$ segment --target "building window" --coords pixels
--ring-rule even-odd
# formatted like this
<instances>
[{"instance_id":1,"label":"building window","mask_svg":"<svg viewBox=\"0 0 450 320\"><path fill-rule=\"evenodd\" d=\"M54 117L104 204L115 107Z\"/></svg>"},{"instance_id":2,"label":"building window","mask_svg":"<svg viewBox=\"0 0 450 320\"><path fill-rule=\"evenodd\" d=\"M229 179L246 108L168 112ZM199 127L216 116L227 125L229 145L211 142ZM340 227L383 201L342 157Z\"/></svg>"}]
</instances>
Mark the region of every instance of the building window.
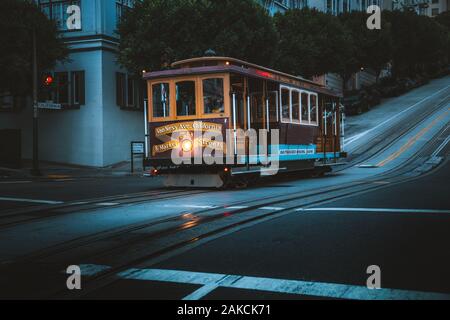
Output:
<instances>
[{"instance_id":1,"label":"building window","mask_svg":"<svg viewBox=\"0 0 450 320\"><path fill-rule=\"evenodd\" d=\"M84 71L75 71L77 72L72 72L71 89L72 105L84 105L85 103L85 75Z\"/></svg>"},{"instance_id":2,"label":"building window","mask_svg":"<svg viewBox=\"0 0 450 320\"><path fill-rule=\"evenodd\" d=\"M118 24L121 20L126 11L133 7L134 1L135 0L116 0L116 20Z\"/></svg>"},{"instance_id":3,"label":"building window","mask_svg":"<svg viewBox=\"0 0 450 320\"><path fill-rule=\"evenodd\" d=\"M432 16L436 16L439 15L439 8L432 8L431 16L432 14Z\"/></svg>"},{"instance_id":4,"label":"building window","mask_svg":"<svg viewBox=\"0 0 450 320\"><path fill-rule=\"evenodd\" d=\"M81 105L85 105L85 71L71 71L73 72L63 71L65 72L44 73L41 78L41 85L38 94L38 102L52 102L57 104L61 104L63 109L69 109L75 107L80 107ZM52 76L54 79L54 83L48 86L43 85L43 79L48 76Z\"/></svg>"},{"instance_id":5,"label":"building window","mask_svg":"<svg viewBox=\"0 0 450 320\"><path fill-rule=\"evenodd\" d=\"M10 92L1 92L0 95L0 112L12 112L19 111L26 106L29 102L28 98L25 96L12 95Z\"/></svg>"},{"instance_id":6,"label":"building window","mask_svg":"<svg viewBox=\"0 0 450 320\"><path fill-rule=\"evenodd\" d=\"M11 111L14 107L14 99L12 95L8 92L2 92L4 93L0 93L0 111Z\"/></svg>"},{"instance_id":7,"label":"building window","mask_svg":"<svg viewBox=\"0 0 450 320\"><path fill-rule=\"evenodd\" d=\"M74 5L78 6L81 11L81 0L38 0L38 3L42 11L52 20L56 23L58 30L63 31L68 31L67 22L69 18L72 14L70 11L68 14L68 7ZM70 29L73 30L81 30L81 27L76 29Z\"/></svg>"},{"instance_id":8,"label":"building window","mask_svg":"<svg viewBox=\"0 0 450 320\"><path fill-rule=\"evenodd\" d=\"M55 102L61 104L65 104L65 105L69 104L69 77L68 72L57 72L59 73L55 73L56 83L56 92L55 90L56 95L54 101Z\"/></svg>"},{"instance_id":9,"label":"building window","mask_svg":"<svg viewBox=\"0 0 450 320\"><path fill-rule=\"evenodd\" d=\"M439 0L432 0L432 4L438 4L439 2Z\"/></svg>"},{"instance_id":10,"label":"building window","mask_svg":"<svg viewBox=\"0 0 450 320\"><path fill-rule=\"evenodd\" d=\"M142 107L143 103L143 97L141 83L140 81L124 73L117 72L116 75L116 104L122 108L138 109Z\"/></svg>"}]
</instances>

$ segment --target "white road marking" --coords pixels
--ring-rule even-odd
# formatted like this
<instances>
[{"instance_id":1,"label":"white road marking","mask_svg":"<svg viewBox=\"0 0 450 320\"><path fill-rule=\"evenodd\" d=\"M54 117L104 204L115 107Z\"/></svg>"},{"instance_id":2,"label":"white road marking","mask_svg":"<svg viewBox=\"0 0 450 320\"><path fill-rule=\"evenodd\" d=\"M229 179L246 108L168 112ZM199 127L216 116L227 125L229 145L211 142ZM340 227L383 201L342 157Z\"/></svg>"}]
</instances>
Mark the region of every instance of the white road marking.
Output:
<instances>
[{"instance_id":1,"label":"white road marking","mask_svg":"<svg viewBox=\"0 0 450 320\"><path fill-rule=\"evenodd\" d=\"M406 209L384 208L328 208L300 208L295 211L323 211L346 212L380 212L401 213L436 213L449 214L450 210L446 210L424 209Z\"/></svg>"},{"instance_id":2,"label":"white road marking","mask_svg":"<svg viewBox=\"0 0 450 320\"><path fill-rule=\"evenodd\" d=\"M184 205L182 206L186 208L190 208L207 209L212 209L217 208L217 206L205 205Z\"/></svg>"},{"instance_id":3,"label":"white road marking","mask_svg":"<svg viewBox=\"0 0 450 320\"><path fill-rule=\"evenodd\" d=\"M184 208L207 209L213 209L218 208L217 206L205 205L181 205L183 204L176 205L166 204L162 206L168 208Z\"/></svg>"},{"instance_id":4,"label":"white road marking","mask_svg":"<svg viewBox=\"0 0 450 320\"><path fill-rule=\"evenodd\" d=\"M21 184L30 183L33 181L0 181L0 184Z\"/></svg>"},{"instance_id":5,"label":"white road marking","mask_svg":"<svg viewBox=\"0 0 450 320\"><path fill-rule=\"evenodd\" d=\"M450 295L441 293L415 291L396 289L388 289L370 290L364 286L293 280L220 274L158 269L135 269L133 268L117 274L119 278L130 280L152 281L199 285L203 286L191 294L184 299L200 299L214 290L219 287L251 290L289 294L345 299L366 300L405 300L409 299L446 300L450 299Z\"/></svg>"},{"instance_id":6,"label":"white road marking","mask_svg":"<svg viewBox=\"0 0 450 320\"><path fill-rule=\"evenodd\" d=\"M225 207L225 209L245 209L249 207L247 206L232 206L228 207Z\"/></svg>"},{"instance_id":7,"label":"white road marking","mask_svg":"<svg viewBox=\"0 0 450 320\"><path fill-rule=\"evenodd\" d=\"M0 201L20 202L34 203L47 204L62 204L65 202L61 201L57 201L41 200L32 199L16 198L4 197L0 197Z\"/></svg>"},{"instance_id":8,"label":"white road marking","mask_svg":"<svg viewBox=\"0 0 450 320\"><path fill-rule=\"evenodd\" d=\"M97 206L115 206L121 204L119 203L108 202L104 202L102 203L96 203Z\"/></svg>"},{"instance_id":9,"label":"white road marking","mask_svg":"<svg viewBox=\"0 0 450 320\"><path fill-rule=\"evenodd\" d=\"M448 86L423 99L411 106L397 114L386 120L374 127L368 130L351 137L347 140L344 143L344 147L350 144L371 132L386 124L415 107L420 104L447 89L450 87L450 85L448 85Z\"/></svg>"},{"instance_id":10,"label":"white road marking","mask_svg":"<svg viewBox=\"0 0 450 320\"><path fill-rule=\"evenodd\" d=\"M277 211L285 209L286 208L278 207L261 207L257 209L266 210L273 210Z\"/></svg>"},{"instance_id":11,"label":"white road marking","mask_svg":"<svg viewBox=\"0 0 450 320\"><path fill-rule=\"evenodd\" d=\"M80 201L82 202L75 202L69 204L71 205L82 205L87 204L90 202L86 202Z\"/></svg>"},{"instance_id":12,"label":"white road marking","mask_svg":"<svg viewBox=\"0 0 450 320\"><path fill-rule=\"evenodd\" d=\"M433 158L437 156L443 149L448 143L450 140L450 134L443 142L433 153L431 156L431 158Z\"/></svg>"},{"instance_id":13,"label":"white road marking","mask_svg":"<svg viewBox=\"0 0 450 320\"><path fill-rule=\"evenodd\" d=\"M188 300L192 301L195 300L199 300L207 295L216 289L220 286L224 287L227 286L231 285L242 277L241 276L225 275L224 274L223 278L218 281L212 282L207 284L182 299L184 300Z\"/></svg>"}]
</instances>

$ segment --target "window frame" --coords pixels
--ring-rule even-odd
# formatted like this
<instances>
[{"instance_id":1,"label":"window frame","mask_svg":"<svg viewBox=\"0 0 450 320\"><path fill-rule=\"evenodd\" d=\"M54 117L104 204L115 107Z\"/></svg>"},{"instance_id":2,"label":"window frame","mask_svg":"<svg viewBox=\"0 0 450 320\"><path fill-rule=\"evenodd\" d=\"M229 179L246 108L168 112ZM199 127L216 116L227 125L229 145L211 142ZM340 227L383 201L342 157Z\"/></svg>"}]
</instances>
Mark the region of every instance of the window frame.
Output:
<instances>
[{"instance_id":1,"label":"window frame","mask_svg":"<svg viewBox=\"0 0 450 320\"><path fill-rule=\"evenodd\" d=\"M227 107L230 102L230 96L226 93L230 92L229 79L226 75L220 74L216 75L212 74L213 75L198 76L198 82L200 91L200 95L199 97L201 102L200 105L200 113L197 114L204 118L208 119L209 118L220 118L228 116L228 112ZM205 113L204 98L204 94L203 81L209 79L222 79L223 83L223 88L224 108L224 112L215 114L209 113Z\"/></svg>"},{"instance_id":2,"label":"window frame","mask_svg":"<svg viewBox=\"0 0 450 320\"><path fill-rule=\"evenodd\" d=\"M70 88L70 105L74 107L85 106L86 84L85 86L86 80L85 72L84 70L80 70L78 71L71 71L70 74L70 78L69 82ZM79 92L79 100L75 102L75 93L78 88ZM77 74L80 78L76 78ZM76 88L78 84L80 87Z\"/></svg>"},{"instance_id":3,"label":"window frame","mask_svg":"<svg viewBox=\"0 0 450 320\"><path fill-rule=\"evenodd\" d=\"M280 122L286 124L293 124L297 125L319 127L319 100L318 93L284 85L280 85L279 94L279 104L280 118ZM292 91L299 92L300 96L300 111L299 120L297 121L292 118L293 115L292 110ZM283 117L282 92L283 88L289 91L289 121L287 121L285 117ZM302 96L304 94L306 94L308 99L308 122L302 121L302 108L301 110ZM311 96L315 96L317 105L316 111L317 121L312 123L311 119Z\"/></svg>"},{"instance_id":4,"label":"window frame","mask_svg":"<svg viewBox=\"0 0 450 320\"><path fill-rule=\"evenodd\" d=\"M301 124L301 112L300 114L301 108L301 90L293 88L292 90L291 88L291 98L290 103L291 101L290 113L291 123L294 124ZM299 102L298 109L298 115L299 115L298 119L294 119L293 116L294 113L293 112L294 108L293 103L293 93L295 93L297 94L299 99L298 102Z\"/></svg>"},{"instance_id":5,"label":"window frame","mask_svg":"<svg viewBox=\"0 0 450 320\"><path fill-rule=\"evenodd\" d=\"M279 96L280 102L279 100L280 114L280 119L281 123L287 123L287 124L292 122L292 113L291 106L292 108L291 99L290 87L282 85L280 85L280 92ZM284 117L283 112L283 90L287 90L289 92L288 96L290 101L289 102L289 121L285 121L286 117Z\"/></svg>"},{"instance_id":6,"label":"window frame","mask_svg":"<svg viewBox=\"0 0 450 320\"><path fill-rule=\"evenodd\" d=\"M186 120L192 118L196 118L200 116L199 109L199 84L196 76L195 78L190 77L184 78L178 78L174 79L173 84L173 92L174 100L170 102L174 104L170 106L174 108L174 111L173 109L174 115L177 120ZM193 115L183 115L179 116L177 110L176 89L176 85L177 83L181 83L183 82L194 82L195 102L195 114Z\"/></svg>"},{"instance_id":7,"label":"window frame","mask_svg":"<svg viewBox=\"0 0 450 320\"><path fill-rule=\"evenodd\" d=\"M119 71L115 72L116 90L116 105L123 109L123 110L136 111L142 110L143 106L142 98L145 94L145 87L141 87L139 78L131 76L130 74L123 72ZM129 81L133 82L132 83L132 92L131 93L133 101L133 104L129 104L130 93L129 90ZM119 96L119 88L122 94L122 96ZM119 83L119 78L122 80ZM142 89L142 96L140 94Z\"/></svg>"},{"instance_id":8,"label":"window frame","mask_svg":"<svg viewBox=\"0 0 450 320\"><path fill-rule=\"evenodd\" d=\"M319 98L317 93L309 93L308 106L309 104L309 125L312 126L319 126ZM311 114L311 96L315 96L316 104L316 122L312 122Z\"/></svg>"},{"instance_id":9,"label":"window frame","mask_svg":"<svg viewBox=\"0 0 450 320\"><path fill-rule=\"evenodd\" d=\"M147 108L148 120L150 122L185 121L183 120L189 121L196 120L200 121L204 119L215 119L230 118L231 110L230 112L231 107L230 87L230 75L227 73L219 73L215 74L211 74L195 76L171 77L162 78L151 80L147 80L148 104ZM203 88L202 83L203 79L209 79L212 78L224 78L224 102L225 112L218 114L206 114L203 112L204 108L203 97ZM176 111L176 82L195 81L196 85L196 115L184 116L178 116ZM153 93L152 86L159 83L169 83L170 96L169 94L170 102L170 116L166 117L153 117Z\"/></svg>"},{"instance_id":10,"label":"window frame","mask_svg":"<svg viewBox=\"0 0 450 320\"><path fill-rule=\"evenodd\" d=\"M158 121L166 121L166 119L168 119L172 118L172 110L171 106L172 102L172 87L170 81L156 81L158 82L148 83L149 96L148 103L149 114L148 112L149 117L147 118L152 119L158 119ZM168 109L168 116L164 117L155 117L154 115L153 100L153 86L157 85L161 85L162 84L168 84L169 91L168 98L169 102Z\"/></svg>"},{"instance_id":11,"label":"window frame","mask_svg":"<svg viewBox=\"0 0 450 320\"><path fill-rule=\"evenodd\" d=\"M80 9L81 27L78 29L68 30L66 24L67 20L63 22L63 26L61 29L57 23L57 31L60 32L78 32L83 31L83 21L82 14L83 16L82 4L82 0L47 0L47 2L43 2L43 0L37 0L37 4L40 10L45 14L46 14L49 19L53 21L56 21L53 16L53 5L55 4L62 3L62 4L66 3L69 5L78 5ZM48 5L49 7L48 15L42 10L43 6L44 5Z\"/></svg>"}]
</instances>

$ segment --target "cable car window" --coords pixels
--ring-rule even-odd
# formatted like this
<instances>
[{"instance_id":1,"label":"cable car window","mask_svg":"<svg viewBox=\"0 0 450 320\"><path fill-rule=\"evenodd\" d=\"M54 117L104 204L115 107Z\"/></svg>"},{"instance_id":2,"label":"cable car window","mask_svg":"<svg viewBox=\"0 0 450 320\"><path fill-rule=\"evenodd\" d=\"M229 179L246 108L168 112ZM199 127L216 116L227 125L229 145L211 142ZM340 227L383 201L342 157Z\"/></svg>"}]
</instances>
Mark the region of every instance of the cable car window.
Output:
<instances>
[{"instance_id":1,"label":"cable car window","mask_svg":"<svg viewBox=\"0 0 450 320\"><path fill-rule=\"evenodd\" d=\"M290 90L288 89L282 88L281 91L281 110L282 122L290 122L291 119L290 114L291 113L290 106Z\"/></svg>"},{"instance_id":2,"label":"cable car window","mask_svg":"<svg viewBox=\"0 0 450 320\"><path fill-rule=\"evenodd\" d=\"M191 116L196 114L196 102L195 85L195 81L184 81L176 83L176 96L177 116Z\"/></svg>"},{"instance_id":3,"label":"cable car window","mask_svg":"<svg viewBox=\"0 0 450 320\"><path fill-rule=\"evenodd\" d=\"M162 83L158 84L154 84L152 87L152 92L153 98L152 96L153 106L153 117L168 117L170 114L169 109L170 111L170 94L169 83Z\"/></svg>"},{"instance_id":4,"label":"cable car window","mask_svg":"<svg viewBox=\"0 0 450 320\"><path fill-rule=\"evenodd\" d=\"M308 124L309 122L309 113L308 98L308 94L306 93L302 93L301 96L301 122L304 123Z\"/></svg>"},{"instance_id":5,"label":"cable car window","mask_svg":"<svg viewBox=\"0 0 450 320\"><path fill-rule=\"evenodd\" d=\"M310 96L310 123L313 124L317 124L317 113L318 109L317 100L317 96L313 94L311 95Z\"/></svg>"},{"instance_id":6,"label":"cable car window","mask_svg":"<svg viewBox=\"0 0 450 320\"><path fill-rule=\"evenodd\" d=\"M270 122L278 122L278 92L276 91L274 91L269 93L269 110Z\"/></svg>"},{"instance_id":7,"label":"cable car window","mask_svg":"<svg viewBox=\"0 0 450 320\"><path fill-rule=\"evenodd\" d=\"M215 78L213 79L207 79L203 80L203 90L204 112L206 114L215 114L224 112L224 97L223 78Z\"/></svg>"},{"instance_id":8,"label":"cable car window","mask_svg":"<svg viewBox=\"0 0 450 320\"><path fill-rule=\"evenodd\" d=\"M292 95L292 122L300 122L300 93L297 91L293 91L295 90L291 91Z\"/></svg>"}]
</instances>

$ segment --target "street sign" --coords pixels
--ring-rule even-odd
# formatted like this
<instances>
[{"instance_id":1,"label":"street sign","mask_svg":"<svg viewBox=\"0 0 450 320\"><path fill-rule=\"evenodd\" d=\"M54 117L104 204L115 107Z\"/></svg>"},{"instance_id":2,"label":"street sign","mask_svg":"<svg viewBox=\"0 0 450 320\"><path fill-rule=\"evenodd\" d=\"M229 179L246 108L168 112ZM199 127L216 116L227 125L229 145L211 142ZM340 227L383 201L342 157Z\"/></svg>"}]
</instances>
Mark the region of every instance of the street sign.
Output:
<instances>
[{"instance_id":1,"label":"street sign","mask_svg":"<svg viewBox=\"0 0 450 320\"><path fill-rule=\"evenodd\" d=\"M38 108L41 109L61 110L62 109L62 105L60 104L49 102L41 102L39 103L38 104Z\"/></svg>"},{"instance_id":2,"label":"street sign","mask_svg":"<svg viewBox=\"0 0 450 320\"><path fill-rule=\"evenodd\" d=\"M132 142L132 153L135 154L143 154L145 153L145 149L144 142Z\"/></svg>"},{"instance_id":3,"label":"street sign","mask_svg":"<svg viewBox=\"0 0 450 320\"><path fill-rule=\"evenodd\" d=\"M136 155L140 155L144 156L145 154L145 142L138 141L135 141L131 142L131 170L132 174L134 171L134 156Z\"/></svg>"}]
</instances>

